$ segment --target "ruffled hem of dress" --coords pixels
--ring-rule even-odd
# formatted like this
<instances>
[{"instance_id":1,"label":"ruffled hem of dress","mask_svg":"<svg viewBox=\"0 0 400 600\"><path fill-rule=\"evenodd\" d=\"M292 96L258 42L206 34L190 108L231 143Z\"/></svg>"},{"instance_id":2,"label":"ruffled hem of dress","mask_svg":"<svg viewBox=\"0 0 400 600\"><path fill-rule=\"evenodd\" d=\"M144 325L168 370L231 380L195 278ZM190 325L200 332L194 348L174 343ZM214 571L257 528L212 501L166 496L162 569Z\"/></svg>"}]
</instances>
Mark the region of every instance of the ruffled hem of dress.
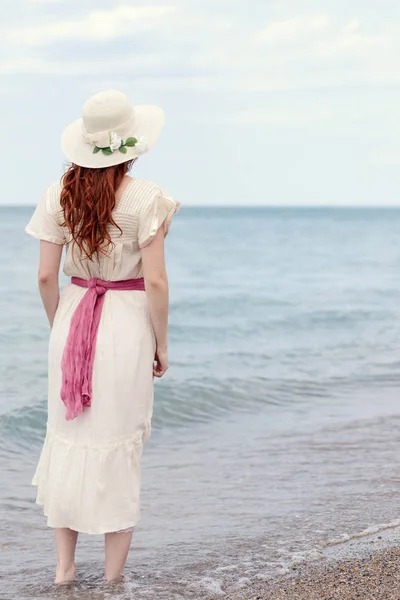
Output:
<instances>
[{"instance_id":1,"label":"ruffled hem of dress","mask_svg":"<svg viewBox=\"0 0 400 600\"><path fill-rule=\"evenodd\" d=\"M46 511L44 504L40 502L36 498L36 504L42 507L44 516L47 518L47 526L52 529L61 528L66 528L70 529L79 533L93 535L103 535L107 533L127 533L134 530L140 521L140 514L132 523L132 519L124 525L118 529L114 528L110 529L106 528L97 528L93 530L83 529L79 529L71 525L69 520L63 524L59 521L53 523L50 518Z\"/></svg>"},{"instance_id":2,"label":"ruffled hem of dress","mask_svg":"<svg viewBox=\"0 0 400 600\"><path fill-rule=\"evenodd\" d=\"M152 425L148 424L144 431L134 439L101 446L73 443L48 430L38 465L31 484L37 488L36 504L42 506L49 528L69 528L80 533L93 534L102 534L124 530L134 527L140 521L140 464L143 445L150 435Z\"/></svg>"}]
</instances>

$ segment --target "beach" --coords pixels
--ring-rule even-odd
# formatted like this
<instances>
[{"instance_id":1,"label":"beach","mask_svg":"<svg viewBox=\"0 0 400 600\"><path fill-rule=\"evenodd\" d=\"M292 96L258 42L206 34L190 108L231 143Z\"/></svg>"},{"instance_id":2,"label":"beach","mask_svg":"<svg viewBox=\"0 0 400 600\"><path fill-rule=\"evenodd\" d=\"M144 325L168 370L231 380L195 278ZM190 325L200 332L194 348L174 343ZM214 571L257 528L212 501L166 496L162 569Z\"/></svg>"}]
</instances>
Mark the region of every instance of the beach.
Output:
<instances>
[{"instance_id":1,"label":"beach","mask_svg":"<svg viewBox=\"0 0 400 600\"><path fill-rule=\"evenodd\" d=\"M81 535L77 555L78 578L69 594L76 600L148 600L187 600L251 598L303 597L308 599L329 588L328 579L338 584L332 560L343 560L350 570L338 572L351 590L350 574L356 582L365 557L377 569L380 561L361 554L364 547L387 552L397 543L388 537L399 525L400 470L399 466L400 310L399 238L400 210L356 209L181 208L165 244L170 287L170 368L166 377L156 383L152 435L144 450L142 466L141 518L134 535L123 586L115 590L103 585L103 537ZM64 597L52 585L54 570L54 541L40 507L35 505L35 491L30 485L46 430L48 328L37 288L38 244L22 232L33 208L1 208L0 231L6 256L0 265L1 310L0 315L0 461L0 600L40 600ZM355 556L338 555L341 548L354 548ZM396 565L396 550L390 550L390 564ZM375 585L374 575L360 580Z\"/></svg>"},{"instance_id":2,"label":"beach","mask_svg":"<svg viewBox=\"0 0 400 600\"><path fill-rule=\"evenodd\" d=\"M358 559L353 559L323 566L299 569L299 573L293 578L279 581L272 585L256 587L249 593L237 595L237 600L347 600L363 599L386 600L399 600L400 572L400 547L373 554L370 558Z\"/></svg>"},{"instance_id":3,"label":"beach","mask_svg":"<svg viewBox=\"0 0 400 600\"><path fill-rule=\"evenodd\" d=\"M400 530L391 530L390 535L383 535L378 534L369 536L360 543L345 544L338 548L322 561L292 567L293 572L289 575L281 577L270 583L256 584L250 584L248 589L244 592L232 597L232 600L370 600L398 600L400 596Z\"/></svg>"}]
</instances>

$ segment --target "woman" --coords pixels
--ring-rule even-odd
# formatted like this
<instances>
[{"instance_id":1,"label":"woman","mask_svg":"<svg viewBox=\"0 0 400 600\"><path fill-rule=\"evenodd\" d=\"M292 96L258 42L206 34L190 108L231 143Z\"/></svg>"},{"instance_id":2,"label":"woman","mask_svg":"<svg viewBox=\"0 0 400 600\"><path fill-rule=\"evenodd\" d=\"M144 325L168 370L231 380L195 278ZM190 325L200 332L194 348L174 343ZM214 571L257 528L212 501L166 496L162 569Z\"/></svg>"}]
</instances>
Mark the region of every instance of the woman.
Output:
<instances>
[{"instance_id":1,"label":"woman","mask_svg":"<svg viewBox=\"0 0 400 600\"><path fill-rule=\"evenodd\" d=\"M48 416L46 437L33 483L37 488L37 503L43 505L48 525L55 529L58 559L55 583L68 583L75 578L74 556L78 533L105 534L105 574L107 581L121 577L129 550L133 529L139 519L140 463L143 445L150 435L153 401L153 376L162 377L168 368L167 338L168 286L164 260L164 242L172 217L180 206L153 183L130 178L127 174L134 161L155 144L164 123L163 110L153 106L132 106L125 95L115 90L94 95L84 104L82 118L67 127L62 136L62 148L71 165L60 181L48 188L26 228L27 233L40 239L39 289L50 324ZM67 248L63 272L72 279L59 296L58 274L64 244Z\"/></svg>"}]
</instances>

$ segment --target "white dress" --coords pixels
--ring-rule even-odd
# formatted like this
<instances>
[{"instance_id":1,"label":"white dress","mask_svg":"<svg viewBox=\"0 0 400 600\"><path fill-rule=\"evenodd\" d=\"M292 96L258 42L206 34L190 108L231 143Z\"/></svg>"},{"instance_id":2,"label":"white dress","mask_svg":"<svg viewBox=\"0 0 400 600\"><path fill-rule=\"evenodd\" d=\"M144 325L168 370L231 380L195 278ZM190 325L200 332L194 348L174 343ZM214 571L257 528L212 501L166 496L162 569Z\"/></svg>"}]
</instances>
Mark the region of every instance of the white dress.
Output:
<instances>
[{"instance_id":1,"label":"white dress","mask_svg":"<svg viewBox=\"0 0 400 600\"><path fill-rule=\"evenodd\" d=\"M72 314L87 290L68 283L62 292L50 338L49 349L47 433L38 466L32 482L37 488L37 503L43 505L49 527L67 527L79 532L101 534L130 528L138 522L140 515L140 465L143 445L150 435L153 406L153 366L155 339L148 311L146 292L110 290L106 293L97 338L92 380L93 390L91 407L72 421L65 419L65 406L60 398L61 380L61 361ZM59 244L68 244L64 266L65 275L90 279L94 277L110 281L143 277L140 248L149 244L162 224L166 235L173 215L180 205L153 183L133 179L126 188L113 214L113 218L122 231L111 225L109 231L115 246L109 254L93 261L83 258L70 241L69 231L61 226L63 217L59 202L61 187L59 181L48 188L26 228L26 232L40 239Z\"/></svg>"}]
</instances>

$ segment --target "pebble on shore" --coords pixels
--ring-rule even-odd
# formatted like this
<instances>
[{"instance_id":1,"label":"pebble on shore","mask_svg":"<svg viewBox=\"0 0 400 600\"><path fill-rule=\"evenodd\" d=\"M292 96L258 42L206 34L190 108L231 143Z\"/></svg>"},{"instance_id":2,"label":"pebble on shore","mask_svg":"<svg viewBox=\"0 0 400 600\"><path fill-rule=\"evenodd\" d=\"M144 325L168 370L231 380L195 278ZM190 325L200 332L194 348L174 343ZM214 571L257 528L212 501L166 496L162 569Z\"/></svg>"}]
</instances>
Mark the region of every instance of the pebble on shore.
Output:
<instances>
[{"instance_id":1,"label":"pebble on shore","mask_svg":"<svg viewBox=\"0 0 400 600\"><path fill-rule=\"evenodd\" d=\"M363 558L350 558L337 561L326 561L311 565L299 566L293 576L281 577L271 584L266 583L248 588L230 597L229 600L400 600L400 547L385 549Z\"/></svg>"}]
</instances>

